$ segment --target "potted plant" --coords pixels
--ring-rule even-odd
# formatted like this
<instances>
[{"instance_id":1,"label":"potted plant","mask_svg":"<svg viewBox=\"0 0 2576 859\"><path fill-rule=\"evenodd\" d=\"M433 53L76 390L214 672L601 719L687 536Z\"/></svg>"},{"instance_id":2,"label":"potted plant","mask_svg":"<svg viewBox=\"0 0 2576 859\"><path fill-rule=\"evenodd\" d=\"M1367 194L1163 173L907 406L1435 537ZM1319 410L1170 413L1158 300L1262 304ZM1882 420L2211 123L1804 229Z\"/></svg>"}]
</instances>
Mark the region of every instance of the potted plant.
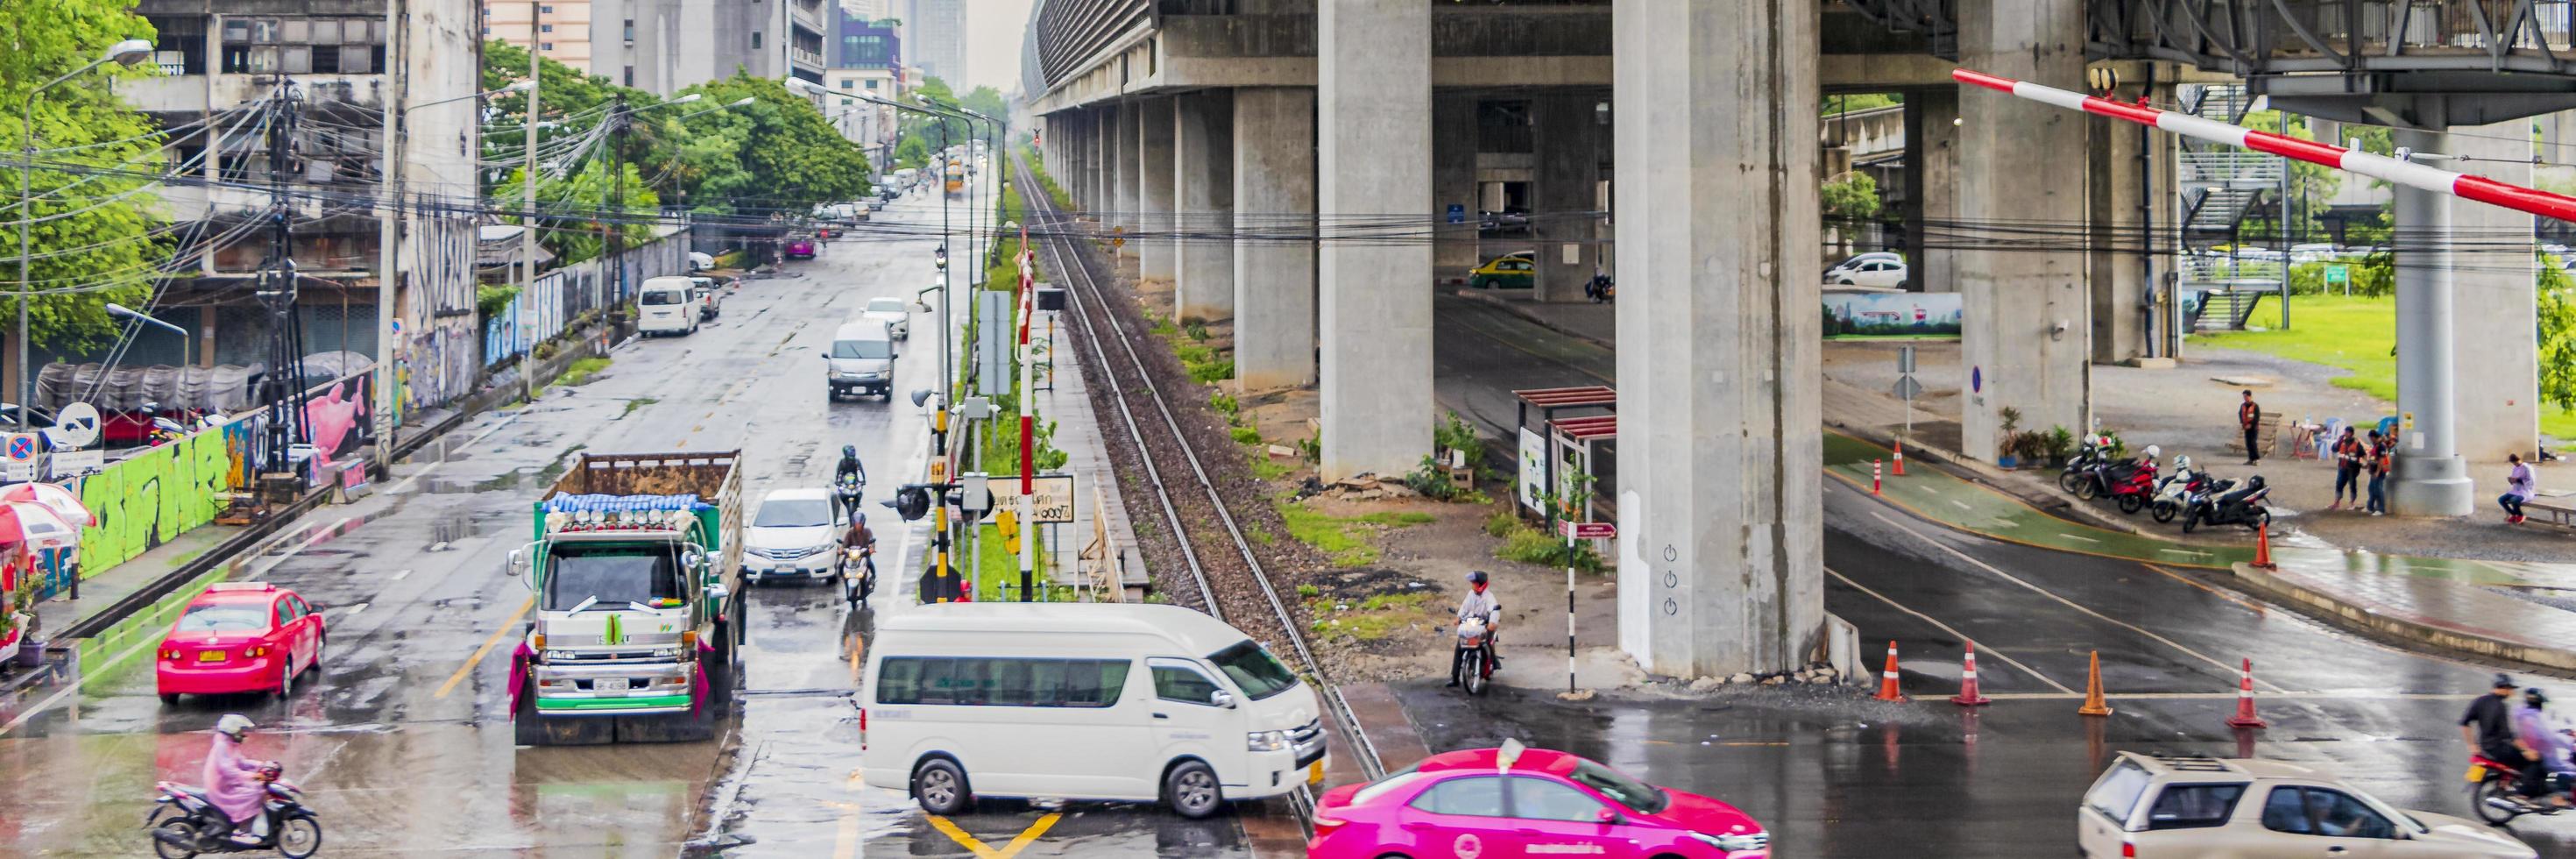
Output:
<instances>
[{"instance_id":1,"label":"potted plant","mask_svg":"<svg viewBox=\"0 0 2576 859\"><path fill-rule=\"evenodd\" d=\"M2046 436L2046 452L2049 468L2063 468L2066 462L2073 454L2076 448L2075 439L2071 431L2061 425L2051 427Z\"/></svg>"},{"instance_id":2,"label":"potted plant","mask_svg":"<svg viewBox=\"0 0 2576 859\"><path fill-rule=\"evenodd\" d=\"M1998 411L2000 427L1997 463L2001 468L2012 469L2019 467L2019 453L2017 431L2022 415L2017 408L2007 406Z\"/></svg>"}]
</instances>

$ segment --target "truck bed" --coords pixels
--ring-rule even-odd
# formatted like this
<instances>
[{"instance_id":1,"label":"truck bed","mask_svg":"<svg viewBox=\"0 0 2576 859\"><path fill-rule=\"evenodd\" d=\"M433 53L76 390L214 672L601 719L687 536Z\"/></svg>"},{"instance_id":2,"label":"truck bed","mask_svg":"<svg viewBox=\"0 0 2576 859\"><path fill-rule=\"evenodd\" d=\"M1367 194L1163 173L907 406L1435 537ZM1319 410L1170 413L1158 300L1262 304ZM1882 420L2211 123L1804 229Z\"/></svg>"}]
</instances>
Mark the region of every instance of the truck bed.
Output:
<instances>
[{"instance_id":1,"label":"truck bed","mask_svg":"<svg viewBox=\"0 0 2576 859\"><path fill-rule=\"evenodd\" d=\"M694 493L710 503L719 503L734 472L739 450L702 453L638 454L583 454L539 501L563 494L653 495Z\"/></svg>"}]
</instances>

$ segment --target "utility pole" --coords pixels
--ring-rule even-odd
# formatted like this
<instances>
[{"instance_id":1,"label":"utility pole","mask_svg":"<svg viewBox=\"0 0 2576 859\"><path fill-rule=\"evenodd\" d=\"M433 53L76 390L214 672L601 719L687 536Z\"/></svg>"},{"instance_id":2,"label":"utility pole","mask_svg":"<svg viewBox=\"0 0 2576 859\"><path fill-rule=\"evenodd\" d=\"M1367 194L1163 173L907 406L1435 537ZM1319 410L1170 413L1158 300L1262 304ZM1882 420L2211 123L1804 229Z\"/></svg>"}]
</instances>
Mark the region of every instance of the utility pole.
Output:
<instances>
[{"instance_id":1,"label":"utility pole","mask_svg":"<svg viewBox=\"0 0 2576 859\"><path fill-rule=\"evenodd\" d=\"M408 94L401 25L404 0L388 0L385 20L387 49L384 72L388 77L387 95L383 101L383 164L379 181L384 198L379 228L377 331L373 400L369 422L374 429L379 467L389 473L399 422L395 415L397 399L395 365L396 345L395 316L398 293L400 225L402 215L401 182L404 126L400 118Z\"/></svg>"},{"instance_id":2,"label":"utility pole","mask_svg":"<svg viewBox=\"0 0 2576 859\"><path fill-rule=\"evenodd\" d=\"M614 300L621 300L626 293L626 263L623 257L623 230L626 213L621 146L629 115L625 96L621 93L617 98L609 118L608 161L609 167L608 178L611 183L611 220L607 226L606 246L614 273Z\"/></svg>"},{"instance_id":3,"label":"utility pole","mask_svg":"<svg viewBox=\"0 0 2576 859\"><path fill-rule=\"evenodd\" d=\"M281 476L292 479L290 449L297 439L304 437L300 353L301 341L296 309L298 274L292 255L292 205L287 192L287 175L294 158L294 139L299 110L290 79L281 74L277 79L267 140L270 179L269 252L257 293L270 317L270 360L265 397L269 420L266 425L263 476Z\"/></svg>"},{"instance_id":4,"label":"utility pole","mask_svg":"<svg viewBox=\"0 0 2576 859\"><path fill-rule=\"evenodd\" d=\"M534 344L529 316L537 273L537 151L540 128L541 55L540 22L543 6L536 0L530 0L531 18L528 105L524 128L524 207L522 241L523 280L514 324L525 350L520 359L524 398L532 404L536 393Z\"/></svg>"}]
</instances>

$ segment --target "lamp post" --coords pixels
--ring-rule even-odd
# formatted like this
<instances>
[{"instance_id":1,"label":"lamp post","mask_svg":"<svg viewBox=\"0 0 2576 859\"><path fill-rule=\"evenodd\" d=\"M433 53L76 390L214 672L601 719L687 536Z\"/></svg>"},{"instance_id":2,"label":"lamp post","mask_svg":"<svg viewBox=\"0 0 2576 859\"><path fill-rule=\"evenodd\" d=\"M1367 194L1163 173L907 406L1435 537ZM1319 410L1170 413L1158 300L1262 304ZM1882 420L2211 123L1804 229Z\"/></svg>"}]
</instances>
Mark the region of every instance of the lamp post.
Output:
<instances>
[{"instance_id":1,"label":"lamp post","mask_svg":"<svg viewBox=\"0 0 2576 859\"><path fill-rule=\"evenodd\" d=\"M103 308L111 317L120 318L163 329L180 336L183 349L183 366L193 365L193 339L186 330L176 325L115 303L107 303Z\"/></svg>"},{"instance_id":2,"label":"lamp post","mask_svg":"<svg viewBox=\"0 0 2576 859\"><path fill-rule=\"evenodd\" d=\"M109 62L131 66L149 57L153 50L152 42L130 39L116 43L102 56L73 71L55 78L32 91L22 106L22 161L20 166L19 245L19 292L17 306L18 363L21 376L18 431L25 432L30 429L30 412L33 406L35 373L31 365L29 307L33 289L31 271L31 225L35 218L32 203L32 170L37 149L32 117L34 104L46 91Z\"/></svg>"}]
</instances>

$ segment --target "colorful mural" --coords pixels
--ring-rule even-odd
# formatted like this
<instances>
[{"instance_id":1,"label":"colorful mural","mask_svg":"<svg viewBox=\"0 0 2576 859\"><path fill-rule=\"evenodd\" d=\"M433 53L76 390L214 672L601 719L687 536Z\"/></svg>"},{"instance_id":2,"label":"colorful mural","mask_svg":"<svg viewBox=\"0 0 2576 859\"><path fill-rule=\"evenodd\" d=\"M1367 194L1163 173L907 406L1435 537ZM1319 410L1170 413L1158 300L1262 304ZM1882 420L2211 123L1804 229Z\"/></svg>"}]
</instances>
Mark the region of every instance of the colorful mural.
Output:
<instances>
[{"instance_id":1,"label":"colorful mural","mask_svg":"<svg viewBox=\"0 0 2576 859\"><path fill-rule=\"evenodd\" d=\"M112 464L100 473L81 479L77 489L84 504L96 515L100 523L83 530L80 553L83 576L95 575L212 520L223 505L237 470L225 428L201 431L177 442L152 449Z\"/></svg>"}]
</instances>

